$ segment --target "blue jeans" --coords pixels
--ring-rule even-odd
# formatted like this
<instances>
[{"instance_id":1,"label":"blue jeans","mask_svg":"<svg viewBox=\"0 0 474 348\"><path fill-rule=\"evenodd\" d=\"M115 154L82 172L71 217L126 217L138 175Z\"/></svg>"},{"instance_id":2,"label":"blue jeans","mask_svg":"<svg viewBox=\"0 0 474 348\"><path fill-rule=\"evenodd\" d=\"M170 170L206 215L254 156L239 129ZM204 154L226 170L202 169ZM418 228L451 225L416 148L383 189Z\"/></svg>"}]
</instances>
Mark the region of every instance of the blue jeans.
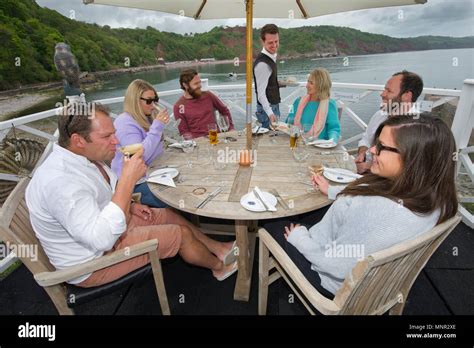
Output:
<instances>
[{"instance_id":1,"label":"blue jeans","mask_svg":"<svg viewBox=\"0 0 474 348\"><path fill-rule=\"evenodd\" d=\"M168 207L168 205L158 199L150 190L146 182L145 182L135 186L134 191L134 193L141 193L141 204L147 205L147 206L155 208L164 208Z\"/></svg>"},{"instance_id":2,"label":"blue jeans","mask_svg":"<svg viewBox=\"0 0 474 348\"><path fill-rule=\"evenodd\" d=\"M270 124L269 117L261 105L257 104L256 116L258 120L262 125L262 127L266 128L270 128ZM279 104L270 104L271 108L274 114L279 118L280 116Z\"/></svg>"}]
</instances>

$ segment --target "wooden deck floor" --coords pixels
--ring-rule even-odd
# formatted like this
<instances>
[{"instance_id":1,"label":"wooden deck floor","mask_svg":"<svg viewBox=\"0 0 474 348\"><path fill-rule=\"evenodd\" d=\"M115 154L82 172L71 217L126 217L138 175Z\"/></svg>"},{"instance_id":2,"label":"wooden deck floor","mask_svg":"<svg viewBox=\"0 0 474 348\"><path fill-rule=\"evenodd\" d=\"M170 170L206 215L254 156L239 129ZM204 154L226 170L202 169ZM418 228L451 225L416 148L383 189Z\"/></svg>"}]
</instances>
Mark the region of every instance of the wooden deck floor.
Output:
<instances>
[{"instance_id":1,"label":"wooden deck floor","mask_svg":"<svg viewBox=\"0 0 474 348\"><path fill-rule=\"evenodd\" d=\"M416 281L408 298L404 315L474 315L474 231L462 223L452 233L433 256ZM178 257L163 262L164 275L171 311L175 315L257 315L258 254L255 261L250 299L249 303L233 301L235 275L222 282L216 281L210 271L187 265ZM57 314L53 305L42 288L38 286L26 268L23 265L0 283L0 315L53 315ZM151 276L142 281L92 302L79 306L75 313L82 315L160 315L160 308ZM307 314L303 306L296 297L292 303L291 291L284 281L280 280L270 287L269 295L268 314L275 315L303 315Z\"/></svg>"}]
</instances>

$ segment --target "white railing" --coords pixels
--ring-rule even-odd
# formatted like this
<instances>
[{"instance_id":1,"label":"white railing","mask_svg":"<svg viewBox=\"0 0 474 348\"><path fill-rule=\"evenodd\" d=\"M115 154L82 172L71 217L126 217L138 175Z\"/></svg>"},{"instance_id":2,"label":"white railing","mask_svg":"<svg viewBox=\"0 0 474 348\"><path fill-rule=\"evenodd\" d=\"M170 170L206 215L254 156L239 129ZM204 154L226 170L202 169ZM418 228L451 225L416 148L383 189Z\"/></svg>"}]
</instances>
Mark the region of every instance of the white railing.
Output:
<instances>
[{"instance_id":1,"label":"white railing","mask_svg":"<svg viewBox=\"0 0 474 348\"><path fill-rule=\"evenodd\" d=\"M419 98L422 111L429 111L433 108L460 97L452 128L459 152L458 175L467 175L474 183L474 166L468 154L474 153L474 147L467 147L474 124L474 80L465 80L462 90L424 88L423 95ZM361 138L367 126L365 122L351 109L351 105L359 102L372 93L384 90L384 85L341 83L334 82L333 86L332 97L337 100L339 110L344 114L360 128L362 132L341 141L343 145L351 144ZM0 122L0 142L5 137L13 126L17 128L48 140L48 144L44 153L37 166L48 156L53 144L57 138L57 132L53 135L38 130L27 125L28 123L55 116L61 113L62 108L57 108L5 121ZM235 85L221 85L208 87L215 93L231 108L234 114L240 114L245 120L245 84L237 84ZM281 105L289 105L298 96L304 94L306 82L299 82L297 87L287 87L294 89L282 100ZM179 96L183 93L181 89L160 91L160 101L172 110L172 104L166 101L166 97ZM474 216L461 206L459 210L463 217L466 224L474 229ZM115 97L95 101L107 105L123 102L124 97ZM18 177L14 175L0 173L0 180L18 181ZM423 99L427 93L441 98L436 101L427 101ZM463 197L460 202L469 203L474 202L474 197ZM355 93L340 91L341 89L359 91Z\"/></svg>"}]
</instances>

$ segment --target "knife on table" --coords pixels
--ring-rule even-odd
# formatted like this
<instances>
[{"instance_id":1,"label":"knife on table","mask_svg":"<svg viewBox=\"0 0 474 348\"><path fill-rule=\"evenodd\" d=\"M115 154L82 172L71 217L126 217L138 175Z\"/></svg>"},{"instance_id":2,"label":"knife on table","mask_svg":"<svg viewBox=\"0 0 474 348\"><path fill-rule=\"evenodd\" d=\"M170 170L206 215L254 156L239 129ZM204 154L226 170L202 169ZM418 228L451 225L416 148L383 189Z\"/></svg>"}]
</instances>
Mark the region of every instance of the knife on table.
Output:
<instances>
[{"instance_id":1,"label":"knife on table","mask_svg":"<svg viewBox=\"0 0 474 348\"><path fill-rule=\"evenodd\" d=\"M324 171L337 175L341 175L346 176L352 178L358 179L362 177L363 176L355 173L343 172L342 172L336 169L325 167L323 167Z\"/></svg>"},{"instance_id":2,"label":"knife on table","mask_svg":"<svg viewBox=\"0 0 474 348\"><path fill-rule=\"evenodd\" d=\"M276 189L273 189L269 191L276 196L278 200L285 210L289 210L290 209L288 205L285 200L284 200Z\"/></svg>"},{"instance_id":3,"label":"knife on table","mask_svg":"<svg viewBox=\"0 0 474 348\"><path fill-rule=\"evenodd\" d=\"M263 205L266 211L276 211L278 210L274 207L270 206L264 202L263 198L259 193L259 191L256 187L255 189L254 187L253 192L255 196Z\"/></svg>"},{"instance_id":4,"label":"knife on table","mask_svg":"<svg viewBox=\"0 0 474 348\"><path fill-rule=\"evenodd\" d=\"M200 203L196 206L196 209L202 208L203 207L211 200L215 197L222 191L222 187L220 187L216 189L216 190L209 194L210 195L206 198Z\"/></svg>"}]
</instances>

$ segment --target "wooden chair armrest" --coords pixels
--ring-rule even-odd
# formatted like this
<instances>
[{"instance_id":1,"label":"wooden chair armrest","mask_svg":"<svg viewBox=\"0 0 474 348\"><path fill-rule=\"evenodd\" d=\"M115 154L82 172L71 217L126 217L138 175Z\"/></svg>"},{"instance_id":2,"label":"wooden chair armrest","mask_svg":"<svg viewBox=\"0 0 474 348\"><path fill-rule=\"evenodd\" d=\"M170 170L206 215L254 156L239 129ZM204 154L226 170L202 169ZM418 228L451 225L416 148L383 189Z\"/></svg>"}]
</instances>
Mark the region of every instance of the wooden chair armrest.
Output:
<instances>
[{"instance_id":1,"label":"wooden chair armrest","mask_svg":"<svg viewBox=\"0 0 474 348\"><path fill-rule=\"evenodd\" d=\"M280 265L287 273L304 295L318 311L326 315L336 314L342 309L332 301L320 294L305 277L278 243L273 238L264 228L260 228L258 232L261 243L262 241Z\"/></svg>"},{"instance_id":2,"label":"wooden chair armrest","mask_svg":"<svg viewBox=\"0 0 474 348\"><path fill-rule=\"evenodd\" d=\"M43 272L35 274L34 277L37 283L41 286L50 286L62 283L81 276L107 267L135 257L155 250L158 248L158 239L153 239L137 244L125 249L118 250L112 253L92 260L87 262L64 269L48 272Z\"/></svg>"}]
</instances>

